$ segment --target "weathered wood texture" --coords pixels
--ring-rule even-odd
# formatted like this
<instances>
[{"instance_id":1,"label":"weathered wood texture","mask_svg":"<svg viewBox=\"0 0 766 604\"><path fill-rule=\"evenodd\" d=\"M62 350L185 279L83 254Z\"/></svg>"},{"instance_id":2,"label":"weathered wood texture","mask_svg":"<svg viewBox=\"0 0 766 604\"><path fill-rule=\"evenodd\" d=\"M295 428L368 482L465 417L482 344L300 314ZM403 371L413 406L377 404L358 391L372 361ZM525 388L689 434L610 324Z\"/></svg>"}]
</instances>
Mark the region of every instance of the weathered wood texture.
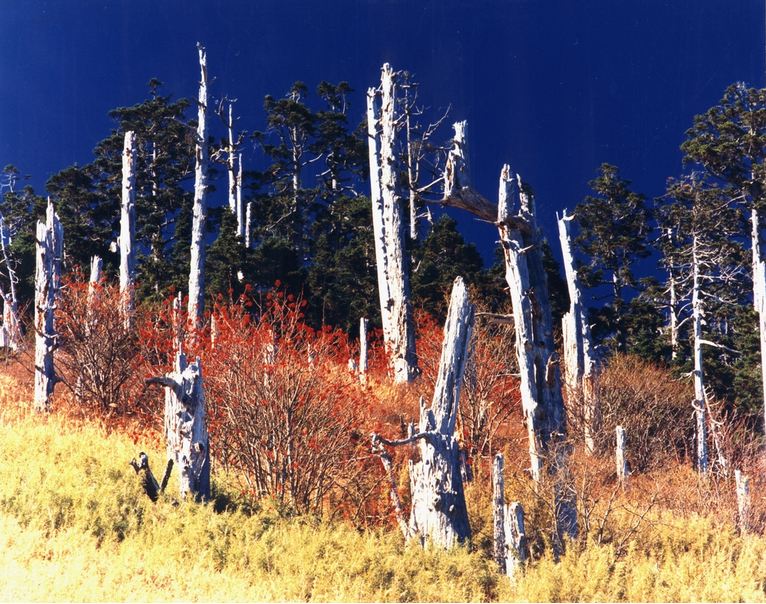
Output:
<instances>
[{"instance_id":1,"label":"weathered wood texture","mask_svg":"<svg viewBox=\"0 0 766 604\"><path fill-rule=\"evenodd\" d=\"M698 473L707 473L709 460L707 430L707 413L704 383L703 356L702 348L703 340L702 328L704 317L702 294L702 279L697 236L695 233L692 244L692 268L693 272L692 291L693 348L693 376L695 400L694 405L696 432L696 458Z\"/></svg>"},{"instance_id":2,"label":"weathered wood texture","mask_svg":"<svg viewBox=\"0 0 766 604\"><path fill-rule=\"evenodd\" d=\"M582 295L573 254L571 250L573 217L567 215L565 208L561 217L557 217L559 236L570 302L569 310L562 319L564 370L564 382L571 406L575 401L581 405L583 434L587 452L593 452L595 448L594 434L598 427L600 415L594 382L596 364L592 353L593 347L586 307L582 300Z\"/></svg>"},{"instance_id":3,"label":"weathered wood texture","mask_svg":"<svg viewBox=\"0 0 766 604\"><path fill-rule=\"evenodd\" d=\"M124 137L124 144L122 158L122 188L119 244L120 254L120 295L121 311L127 329L131 327L135 302L134 291L136 268L136 263L134 247L135 237L136 209L136 179L137 161L136 138L135 131L126 131Z\"/></svg>"},{"instance_id":4,"label":"weathered wood texture","mask_svg":"<svg viewBox=\"0 0 766 604\"><path fill-rule=\"evenodd\" d=\"M50 411L50 401L57 379L54 366L54 351L56 346L55 317L56 298L60 287L61 271L61 263L63 252L63 228L49 198L47 206L45 223L38 221L36 231L35 311L35 375L34 408L38 411Z\"/></svg>"},{"instance_id":5,"label":"weathered wood texture","mask_svg":"<svg viewBox=\"0 0 766 604\"><path fill-rule=\"evenodd\" d=\"M618 425L616 428L616 436L615 459L617 479L621 484L625 484L629 475L629 470L626 458L626 437L624 428Z\"/></svg>"},{"instance_id":6,"label":"weathered wood texture","mask_svg":"<svg viewBox=\"0 0 766 604\"><path fill-rule=\"evenodd\" d=\"M743 534L750 531L751 502L750 495L750 481L749 477L745 475L738 469L735 472L735 479L738 515L738 525L741 533Z\"/></svg>"},{"instance_id":7,"label":"weathered wood texture","mask_svg":"<svg viewBox=\"0 0 766 604\"><path fill-rule=\"evenodd\" d=\"M197 43L201 76L198 99L198 122L196 134L195 155L195 175L191 245L190 269L188 287L189 292L188 307L188 318L197 327L201 326L204 308L205 272L205 247L204 238L207 213L207 196L209 153L208 144L207 108L208 106L206 52L204 46Z\"/></svg>"},{"instance_id":8,"label":"weathered wood texture","mask_svg":"<svg viewBox=\"0 0 766 604\"><path fill-rule=\"evenodd\" d=\"M403 206L397 183L398 166L395 153L397 120L395 108L396 102L396 74L388 64L383 64L381 76L379 116L376 107L377 91L369 89L367 100L368 130L368 142L371 182L371 196L378 279L384 340L395 382L399 383L412 381L417 376L417 362L409 276L409 259L406 250L406 235Z\"/></svg>"},{"instance_id":9,"label":"weathered wood texture","mask_svg":"<svg viewBox=\"0 0 766 604\"><path fill-rule=\"evenodd\" d=\"M751 239L752 261L753 299L754 310L758 313L759 325L759 333L761 364L762 392L764 425L766 430L766 263L762 254L760 219L758 209L754 208L751 211Z\"/></svg>"},{"instance_id":10,"label":"weathered wood texture","mask_svg":"<svg viewBox=\"0 0 766 604\"><path fill-rule=\"evenodd\" d=\"M469 302L463 278L457 277L454 283L445 327L438 375L431 406L427 408L422 398L417 432L412 428L408 438L391 442L376 434L372 434L373 450L379 451L382 446L398 446L416 444L418 451L417 460L410 462L410 475L411 509L407 534L409 538L418 538L422 545L429 541L447 549L471 536L461 475L459 442L455 432L460 391L474 319L474 307Z\"/></svg>"},{"instance_id":11,"label":"weathered wood texture","mask_svg":"<svg viewBox=\"0 0 766 604\"><path fill-rule=\"evenodd\" d=\"M493 464L493 553L495 560L501 572L512 578L516 576L529 555L524 523L524 511L520 503L516 502L505 504L504 485L504 463L502 454L496 454Z\"/></svg>"},{"instance_id":12,"label":"weathered wood texture","mask_svg":"<svg viewBox=\"0 0 766 604\"><path fill-rule=\"evenodd\" d=\"M6 244L9 239L2 214L0 212L0 252L2 256L0 260L5 267L8 278L9 291L5 294L0 287L0 298L2 302L2 316L3 322L0 328L0 348L6 348L12 352L18 351L23 345L22 333L18 313L18 299L16 289L18 278L8 254Z\"/></svg>"},{"instance_id":13,"label":"weathered wood texture","mask_svg":"<svg viewBox=\"0 0 766 604\"><path fill-rule=\"evenodd\" d=\"M365 383L367 378L368 364L368 320L365 318L360 318L360 330L359 334L360 348L358 370L361 382Z\"/></svg>"},{"instance_id":14,"label":"weathered wood texture","mask_svg":"<svg viewBox=\"0 0 766 604\"><path fill-rule=\"evenodd\" d=\"M182 499L192 495L196 500L210 500L210 455L206 416L205 398L200 359L187 365L185 356L179 353L176 357L175 370L163 377L150 378L146 384L156 384L165 387L165 403L164 426L168 459L179 469L179 492Z\"/></svg>"}]
</instances>

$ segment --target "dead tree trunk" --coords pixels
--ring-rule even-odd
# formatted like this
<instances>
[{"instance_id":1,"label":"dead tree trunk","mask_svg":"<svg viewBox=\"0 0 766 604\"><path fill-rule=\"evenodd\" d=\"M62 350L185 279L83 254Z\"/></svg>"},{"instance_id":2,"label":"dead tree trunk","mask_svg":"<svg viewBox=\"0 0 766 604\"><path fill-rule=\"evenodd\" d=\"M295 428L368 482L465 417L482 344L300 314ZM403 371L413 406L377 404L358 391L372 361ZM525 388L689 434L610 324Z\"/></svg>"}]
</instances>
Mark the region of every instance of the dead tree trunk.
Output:
<instances>
[{"instance_id":1,"label":"dead tree trunk","mask_svg":"<svg viewBox=\"0 0 766 604\"><path fill-rule=\"evenodd\" d=\"M692 295L693 341L693 369L695 398L694 403L697 442L696 453L697 468L700 473L706 473L708 468L707 417L704 383L702 343L703 345L702 329L703 316L702 287L698 251L698 241L695 233L693 240L692 249L692 259L693 281Z\"/></svg>"},{"instance_id":2,"label":"dead tree trunk","mask_svg":"<svg viewBox=\"0 0 766 604\"><path fill-rule=\"evenodd\" d=\"M573 216L567 216L565 209L558 221L559 235L570 301L570 308L563 318L564 381L571 401L578 400L582 406L584 440L587 452L593 452L595 447L594 433L598 426L599 410L594 384L595 372L595 361L592 355L593 348L586 309L582 301L581 289L571 248Z\"/></svg>"},{"instance_id":3,"label":"dead tree trunk","mask_svg":"<svg viewBox=\"0 0 766 604\"><path fill-rule=\"evenodd\" d=\"M412 314L405 226L402 199L398 192L395 147L396 130L395 99L396 76L389 64L383 64L381 78L381 105L379 119L375 110L375 90L368 91L368 136L373 214L379 287L384 337L395 382L400 383L412 381L417 376L417 362Z\"/></svg>"},{"instance_id":4,"label":"dead tree trunk","mask_svg":"<svg viewBox=\"0 0 766 604\"><path fill-rule=\"evenodd\" d=\"M228 145L226 157L227 162L228 184L228 201L229 209L236 217L237 213L237 177L235 173L235 152L233 130L233 103L230 101L228 105L228 118L227 123L228 141Z\"/></svg>"},{"instance_id":5,"label":"dead tree trunk","mask_svg":"<svg viewBox=\"0 0 766 604\"><path fill-rule=\"evenodd\" d=\"M2 255L2 261L6 268L10 291L6 294L0 290L3 306L2 312L3 322L0 332L0 347L4 347L13 352L19 351L23 343L21 328L18 315L18 300L16 290L18 278L10 260L6 246L6 238L7 234L2 214L0 214L0 251Z\"/></svg>"},{"instance_id":6,"label":"dead tree trunk","mask_svg":"<svg viewBox=\"0 0 766 604\"><path fill-rule=\"evenodd\" d=\"M502 454L497 454L494 459L493 468L493 514L494 556L501 572L512 578L516 577L517 572L526 561L529 556L524 524L524 512L520 503L514 502L509 505L505 504L504 489L504 463Z\"/></svg>"},{"instance_id":7,"label":"dead tree trunk","mask_svg":"<svg viewBox=\"0 0 766 604\"><path fill-rule=\"evenodd\" d=\"M617 478L620 483L624 485L627 480L629 473L628 465L625 457L626 441L625 431L622 426L616 426L616 439L615 458Z\"/></svg>"},{"instance_id":8,"label":"dead tree trunk","mask_svg":"<svg viewBox=\"0 0 766 604\"><path fill-rule=\"evenodd\" d=\"M150 378L146 384L157 384L165 387L165 407L164 424L168 458L179 470L180 496L185 499L189 495L194 496L195 500L210 500L210 460L209 441L206 423L205 397L201 371L201 364L199 359L187 365L185 356L179 353L176 357L175 370L163 377Z\"/></svg>"},{"instance_id":9,"label":"dead tree trunk","mask_svg":"<svg viewBox=\"0 0 766 604\"><path fill-rule=\"evenodd\" d=\"M137 156L135 131L126 131L124 137L124 145L122 159L122 190L119 244L120 252L120 286L121 308L126 329L129 329L132 323L134 307L134 288L136 265L134 248L136 212L136 168Z\"/></svg>"},{"instance_id":10,"label":"dead tree trunk","mask_svg":"<svg viewBox=\"0 0 766 604\"><path fill-rule=\"evenodd\" d=\"M245 226L244 235L244 240L246 249L252 249L252 211L253 201L247 203L246 210Z\"/></svg>"},{"instance_id":11,"label":"dead tree trunk","mask_svg":"<svg viewBox=\"0 0 766 604\"><path fill-rule=\"evenodd\" d=\"M410 464L410 486L412 501L409 524L409 537L417 536L423 545L429 540L447 549L471 536L461 475L459 443L455 433L460 390L474 318L474 307L469 302L463 278L457 277L454 283L445 327L440 364L431 407L427 409L421 398L418 432L400 441L389 441L375 434L372 435L374 450L382 445L395 446L416 443L418 450L418 460Z\"/></svg>"},{"instance_id":12,"label":"dead tree trunk","mask_svg":"<svg viewBox=\"0 0 766 604\"><path fill-rule=\"evenodd\" d=\"M529 450L532 476L536 483L541 480L545 460L554 484L557 522L555 536L559 542L563 532L575 537L578 531L575 502L564 480L567 453L566 434L566 419L561 391L558 362L553 341L547 282L542 260L542 240L537 226L533 199L522 190L520 178L512 173L506 164L501 173L497 211L495 215L504 255L506 280L510 289L514 319L522 404L529 437ZM465 209L485 219L492 219L492 205L470 186L465 150L465 122L455 124L455 138L445 166L442 204Z\"/></svg>"},{"instance_id":13,"label":"dead tree trunk","mask_svg":"<svg viewBox=\"0 0 766 604\"><path fill-rule=\"evenodd\" d=\"M35 378L34 407L37 411L46 412L50 410L50 400L57 379L54 367L54 352L56 345L55 320L54 316L56 296L60 287L61 269L61 261L63 253L63 229L50 199L48 200L45 223L38 221L36 236L35 308Z\"/></svg>"},{"instance_id":14,"label":"dead tree trunk","mask_svg":"<svg viewBox=\"0 0 766 604\"><path fill-rule=\"evenodd\" d=\"M242 155L240 152L237 159L238 167L238 172L236 180L237 191L236 196L237 233L240 240L247 247L249 247L247 239L250 235L246 235L245 230L249 228L249 220L246 216L245 208L243 204L242 191L243 176ZM248 204L248 213L250 210L250 204Z\"/></svg>"},{"instance_id":15,"label":"dead tree trunk","mask_svg":"<svg viewBox=\"0 0 766 604\"><path fill-rule=\"evenodd\" d=\"M766 427L766 262L761 255L760 222L757 208L752 208L751 213L751 237L752 259L753 303L759 319L759 332L761 363L762 390L764 422Z\"/></svg>"},{"instance_id":16,"label":"dead tree trunk","mask_svg":"<svg viewBox=\"0 0 766 604\"><path fill-rule=\"evenodd\" d=\"M749 477L743 474L738 468L735 472L736 491L738 514L738 524L741 535L750 531L750 510L751 506L750 497L750 482Z\"/></svg>"},{"instance_id":17,"label":"dead tree trunk","mask_svg":"<svg viewBox=\"0 0 766 604\"><path fill-rule=\"evenodd\" d=\"M367 338L368 320L365 318L360 318L360 352L358 370L361 382L366 383L368 364L368 343Z\"/></svg>"},{"instance_id":18,"label":"dead tree trunk","mask_svg":"<svg viewBox=\"0 0 766 604\"><path fill-rule=\"evenodd\" d=\"M207 214L206 196L207 190L209 154L208 145L208 131L206 118L208 101L207 94L207 81L206 52L204 47L197 43L201 75L198 100L198 123L196 136L194 198L193 207L193 217L191 241L191 253L189 283L188 316L190 321L197 327L201 326L204 308L205 280L205 257L206 253L204 240L205 226Z\"/></svg>"}]
</instances>

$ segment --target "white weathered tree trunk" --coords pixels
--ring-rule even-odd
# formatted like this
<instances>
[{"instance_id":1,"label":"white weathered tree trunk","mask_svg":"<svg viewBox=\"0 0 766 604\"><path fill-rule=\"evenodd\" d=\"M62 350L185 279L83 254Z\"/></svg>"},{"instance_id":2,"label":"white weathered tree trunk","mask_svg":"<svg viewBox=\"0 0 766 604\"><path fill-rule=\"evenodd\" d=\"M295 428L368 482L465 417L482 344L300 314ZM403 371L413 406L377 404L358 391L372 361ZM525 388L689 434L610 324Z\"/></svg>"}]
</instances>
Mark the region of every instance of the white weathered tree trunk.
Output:
<instances>
[{"instance_id":1,"label":"white weathered tree trunk","mask_svg":"<svg viewBox=\"0 0 766 604\"><path fill-rule=\"evenodd\" d=\"M243 204L242 191L243 175L242 154L238 153L238 172L236 180L237 189L235 202L236 204L237 230L238 236L245 246L249 248L249 226L250 218L245 217L245 208ZM247 212L250 213L250 205L248 203ZM247 228L248 234L245 233Z\"/></svg>"},{"instance_id":2,"label":"white weathered tree trunk","mask_svg":"<svg viewBox=\"0 0 766 604\"><path fill-rule=\"evenodd\" d=\"M360 318L360 330L359 334L360 342L360 351L358 369L361 383L366 383L368 367L368 338L367 334L368 326L368 320L365 318Z\"/></svg>"},{"instance_id":3,"label":"white weathered tree trunk","mask_svg":"<svg viewBox=\"0 0 766 604\"><path fill-rule=\"evenodd\" d=\"M228 201L229 209L236 217L237 213L237 190L238 186L237 177L235 173L235 153L233 131L233 103L229 101L228 108L228 114L227 127L228 137L227 162L228 184Z\"/></svg>"},{"instance_id":4,"label":"white weathered tree trunk","mask_svg":"<svg viewBox=\"0 0 766 604\"><path fill-rule=\"evenodd\" d=\"M208 148L207 107L208 103L207 92L207 79L206 52L204 47L198 42L198 50L201 76L198 101L198 123L196 135L195 170L195 178L191 243L191 255L189 281L188 318L197 327L201 326L204 308L205 282L205 257L206 253L204 238L207 210L206 199L208 175L209 152Z\"/></svg>"},{"instance_id":5,"label":"white weathered tree trunk","mask_svg":"<svg viewBox=\"0 0 766 604\"><path fill-rule=\"evenodd\" d=\"M595 448L594 433L598 427L599 411L594 382L595 376L595 360L592 355L593 347L586 308L582 300L582 295L571 246L573 216L567 216L565 208L561 217L557 219L561 246L570 302L569 311L562 317L564 364L564 381L571 400L579 400L582 406L584 438L587 452L593 452Z\"/></svg>"},{"instance_id":6,"label":"white weathered tree trunk","mask_svg":"<svg viewBox=\"0 0 766 604\"><path fill-rule=\"evenodd\" d=\"M122 188L119 244L120 252L120 286L121 308L126 329L129 329L132 323L135 299L134 289L136 266L134 246L135 237L136 205L136 175L137 163L136 136L134 131L126 131L124 137L124 145L122 159Z\"/></svg>"},{"instance_id":7,"label":"white weathered tree trunk","mask_svg":"<svg viewBox=\"0 0 766 604\"><path fill-rule=\"evenodd\" d=\"M421 399L418 432L400 441L389 441L375 434L372 437L374 450L382 445L397 446L416 443L418 450L417 461L410 461L410 491L412 500L408 532L411 538L417 536L423 545L429 540L437 545L448 548L471 537L462 481L459 442L455 432L461 384L466 363L474 316L474 307L469 302L463 278L457 277L454 283L445 327L440 363L431 408L426 408L425 402Z\"/></svg>"},{"instance_id":8,"label":"white weathered tree trunk","mask_svg":"<svg viewBox=\"0 0 766 604\"><path fill-rule=\"evenodd\" d=\"M759 332L761 363L762 391L764 423L766 427L766 262L761 255L760 222L757 208L752 208L751 213L751 232L752 266L753 296L754 308L758 315L759 323Z\"/></svg>"},{"instance_id":9,"label":"white weathered tree trunk","mask_svg":"<svg viewBox=\"0 0 766 604\"><path fill-rule=\"evenodd\" d=\"M171 315L172 325L172 334L173 352L174 358L183 352L184 326L184 322L181 318L182 308L182 295L179 291L177 295L174 299L173 298Z\"/></svg>"},{"instance_id":10,"label":"white weathered tree trunk","mask_svg":"<svg viewBox=\"0 0 766 604\"><path fill-rule=\"evenodd\" d=\"M520 503L514 502L509 505L505 504L504 489L504 463L502 454L497 453L494 459L493 466L493 547L494 557L501 572L513 579L529 556L524 524L524 511Z\"/></svg>"},{"instance_id":11,"label":"white weathered tree trunk","mask_svg":"<svg viewBox=\"0 0 766 604\"><path fill-rule=\"evenodd\" d=\"M245 228L244 237L245 246L248 250L252 248L252 210L253 202L251 201L247 203L246 210Z\"/></svg>"},{"instance_id":12,"label":"white weathered tree trunk","mask_svg":"<svg viewBox=\"0 0 766 604\"><path fill-rule=\"evenodd\" d=\"M738 469L735 472L736 491L738 514L738 526L742 534L749 532L750 528L750 515L751 511L750 490L750 481L749 477L745 475Z\"/></svg>"},{"instance_id":13,"label":"white weathered tree trunk","mask_svg":"<svg viewBox=\"0 0 766 604\"><path fill-rule=\"evenodd\" d=\"M693 339L693 369L695 398L694 403L697 442L696 453L697 468L700 473L708 472L707 419L704 383L703 360L702 346L703 342L702 332L703 308L701 286L702 288L698 252L698 241L695 233L692 245L692 259L693 281L692 297Z\"/></svg>"},{"instance_id":14,"label":"white weathered tree trunk","mask_svg":"<svg viewBox=\"0 0 766 604\"><path fill-rule=\"evenodd\" d=\"M176 357L175 370L163 377L150 378L146 384L156 384L165 387L165 407L164 424L168 459L178 468L181 499L191 495L197 500L210 500L210 454L206 418L205 399L200 359L187 365L185 356L179 353Z\"/></svg>"},{"instance_id":15,"label":"white weathered tree trunk","mask_svg":"<svg viewBox=\"0 0 766 604\"><path fill-rule=\"evenodd\" d=\"M389 342L388 350L395 383L411 382L417 375L417 364L414 328L412 315L408 257L406 250L406 237L402 203L397 186L397 163L395 153L397 118L395 113L396 95L396 76L390 65L384 63L381 74L381 92L379 161L371 162L370 169L379 168L379 182L382 205L382 234L386 261L384 270L388 284L387 299L380 304L388 309L389 330L384 329L384 339L388 331Z\"/></svg>"},{"instance_id":16,"label":"white weathered tree trunk","mask_svg":"<svg viewBox=\"0 0 766 604\"><path fill-rule=\"evenodd\" d=\"M628 478L629 472L628 466L625 454L626 444L626 437L623 427L618 425L616 428L616 441L615 456L616 470L618 481L622 484L624 484Z\"/></svg>"},{"instance_id":17,"label":"white weathered tree trunk","mask_svg":"<svg viewBox=\"0 0 766 604\"><path fill-rule=\"evenodd\" d=\"M55 317L56 296L60 287L61 263L63 252L63 229L50 199L48 199L45 223L38 221L36 236L35 308L35 377L34 408L38 411L50 411L50 400L57 379L54 366L54 351L56 346Z\"/></svg>"}]
</instances>

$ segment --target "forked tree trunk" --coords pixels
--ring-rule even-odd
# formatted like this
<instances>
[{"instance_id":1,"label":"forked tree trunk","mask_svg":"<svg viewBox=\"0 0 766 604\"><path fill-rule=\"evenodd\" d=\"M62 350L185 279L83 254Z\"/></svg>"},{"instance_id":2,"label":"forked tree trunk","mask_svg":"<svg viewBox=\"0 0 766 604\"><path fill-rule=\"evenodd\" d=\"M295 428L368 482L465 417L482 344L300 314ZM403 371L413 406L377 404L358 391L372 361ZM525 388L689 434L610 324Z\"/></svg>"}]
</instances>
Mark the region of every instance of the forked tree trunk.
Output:
<instances>
[{"instance_id":1,"label":"forked tree trunk","mask_svg":"<svg viewBox=\"0 0 766 604\"><path fill-rule=\"evenodd\" d=\"M501 171L498 205L494 214L490 203L471 187L465 151L466 123L460 122L454 125L455 133L452 149L448 156L443 177L444 189L442 204L467 210L485 220L496 220L504 255L506 281L510 289L514 319L522 404L529 437L529 450L532 476L536 483L541 480L544 463L547 457L548 472L553 479L555 493L556 525L555 536L559 549L562 532L574 537L578 530L575 501L565 482L567 449L566 436L566 419L562 397L558 363L552 336L550 307L546 277L542 260L542 239L537 226L533 200L521 190L520 177L512 174L507 164Z\"/></svg>"},{"instance_id":2,"label":"forked tree trunk","mask_svg":"<svg viewBox=\"0 0 766 604\"><path fill-rule=\"evenodd\" d=\"M751 235L753 296L754 308L758 315L759 323L759 332L761 367L764 426L766 426L766 263L761 254L760 221L757 209L753 208L751 212Z\"/></svg>"},{"instance_id":3,"label":"forked tree trunk","mask_svg":"<svg viewBox=\"0 0 766 604\"><path fill-rule=\"evenodd\" d=\"M416 443L418 450L417 461L410 462L410 489L412 502L408 530L408 538L418 537L422 545L429 541L447 549L471 536L461 475L459 442L455 432L461 383L467 359L468 344L473 327L474 307L469 302L463 278L457 277L454 283L446 322L439 369L431 407L427 408L421 398L420 417L417 432L402 440L390 441L373 434L373 449L378 450L382 445L397 446Z\"/></svg>"},{"instance_id":4,"label":"forked tree trunk","mask_svg":"<svg viewBox=\"0 0 766 604\"><path fill-rule=\"evenodd\" d=\"M383 64L381 78L381 106L379 120L375 117L374 100L368 91L368 129L374 229L376 221L381 221L375 233L379 283L383 272L387 285L385 289L379 285L384 326L384 339L388 340L387 349L395 382L402 383L412 381L417 376L417 363L409 277L409 261L406 249L406 234L402 199L398 191L395 149L396 129L395 100L395 75L389 64ZM376 190L379 185L381 207L376 207ZM377 127L380 123L379 153L375 152L377 148ZM381 267L381 256L385 261ZM381 212L376 219L375 212Z\"/></svg>"},{"instance_id":5,"label":"forked tree trunk","mask_svg":"<svg viewBox=\"0 0 766 604\"><path fill-rule=\"evenodd\" d=\"M576 267L571 249L573 216L567 216L565 208L561 217L557 219L564 266L570 302L569 310L562 319L564 366L564 379L570 402L577 401L582 405L583 432L587 452L593 452L595 448L594 435L599 423L599 411L594 382L595 376L595 361L592 355L593 347L587 314L583 301Z\"/></svg>"},{"instance_id":6,"label":"forked tree trunk","mask_svg":"<svg viewBox=\"0 0 766 604\"><path fill-rule=\"evenodd\" d=\"M201 75L198 100L198 123L196 135L194 200L193 205L193 218L191 240L191 253L189 283L188 316L196 328L201 326L204 308L205 280L205 257L206 253L204 240L205 226L207 214L206 196L207 190L209 156L208 147L208 131L206 118L208 101L207 94L207 81L206 52L204 47L197 43Z\"/></svg>"},{"instance_id":7,"label":"forked tree trunk","mask_svg":"<svg viewBox=\"0 0 766 604\"><path fill-rule=\"evenodd\" d=\"M61 271L61 263L63 252L63 228L49 198L46 213L46 223L37 221L36 240L35 305L35 377L34 408L38 411L45 412L50 410L50 401L57 379L54 366L54 351L57 344L54 315L57 294L60 287Z\"/></svg>"},{"instance_id":8,"label":"forked tree trunk","mask_svg":"<svg viewBox=\"0 0 766 604\"><path fill-rule=\"evenodd\" d=\"M520 503L514 502L509 505L505 504L504 487L504 462L502 454L497 453L494 459L493 466L493 545L494 557L501 573L514 578L529 556L524 523L524 512Z\"/></svg>"},{"instance_id":9,"label":"forked tree trunk","mask_svg":"<svg viewBox=\"0 0 766 604\"><path fill-rule=\"evenodd\" d=\"M134 307L134 289L136 265L134 248L136 212L136 168L137 156L135 131L126 131L124 137L124 145L122 159L122 187L120 233L119 237L120 259L120 286L121 310L125 326L128 330L132 323Z\"/></svg>"},{"instance_id":10,"label":"forked tree trunk","mask_svg":"<svg viewBox=\"0 0 766 604\"><path fill-rule=\"evenodd\" d=\"M707 418L704 381L702 342L702 330L703 312L701 294L701 279L698 252L698 244L696 234L693 239L692 248L693 287L692 292L693 344L693 362L694 392L695 396L694 405L696 424L696 456L697 468L700 473L706 473L708 469Z\"/></svg>"},{"instance_id":11,"label":"forked tree trunk","mask_svg":"<svg viewBox=\"0 0 766 604\"><path fill-rule=\"evenodd\" d=\"M150 378L146 384L156 384L165 387L165 404L164 425L168 458L178 470L180 486L179 490L180 496L184 499L191 495L198 501L210 499L210 455L206 416L205 399L200 359L187 365L184 354L176 355L175 370L163 377Z\"/></svg>"}]
</instances>

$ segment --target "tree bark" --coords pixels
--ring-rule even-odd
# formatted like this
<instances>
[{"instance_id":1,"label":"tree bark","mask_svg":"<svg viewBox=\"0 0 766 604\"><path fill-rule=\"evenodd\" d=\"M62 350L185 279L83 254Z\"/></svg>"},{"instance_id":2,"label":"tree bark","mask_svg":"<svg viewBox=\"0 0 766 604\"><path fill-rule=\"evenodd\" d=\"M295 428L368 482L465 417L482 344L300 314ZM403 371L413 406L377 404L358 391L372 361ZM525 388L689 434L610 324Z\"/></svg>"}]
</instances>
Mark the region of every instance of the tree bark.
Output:
<instances>
[{"instance_id":1,"label":"tree bark","mask_svg":"<svg viewBox=\"0 0 766 604\"><path fill-rule=\"evenodd\" d=\"M764 425L766 427L766 263L761 254L760 221L757 208L752 208L751 213L751 234L753 297L754 308L758 315L759 323L759 333L761 364L762 390Z\"/></svg>"},{"instance_id":2,"label":"tree bark","mask_svg":"<svg viewBox=\"0 0 766 604\"><path fill-rule=\"evenodd\" d=\"M358 370L361 382L366 384L368 365L368 341L367 337L368 321L366 318L360 318L360 352Z\"/></svg>"},{"instance_id":3,"label":"tree bark","mask_svg":"<svg viewBox=\"0 0 766 604\"><path fill-rule=\"evenodd\" d=\"M245 226L244 235L244 240L246 249L252 249L252 210L253 202L251 201L247 203L246 210Z\"/></svg>"},{"instance_id":4,"label":"tree bark","mask_svg":"<svg viewBox=\"0 0 766 604\"><path fill-rule=\"evenodd\" d=\"M120 286L121 308L126 329L131 329L134 307L134 288L136 264L134 251L136 211L136 166L137 156L135 131L126 131L124 137L124 145L122 159L122 190L119 244L120 252Z\"/></svg>"},{"instance_id":5,"label":"tree bark","mask_svg":"<svg viewBox=\"0 0 766 604\"><path fill-rule=\"evenodd\" d=\"M735 472L736 491L738 512L738 524L741 535L750 532L750 512L751 508L750 493L750 481L749 477L745 475L738 469Z\"/></svg>"},{"instance_id":6,"label":"tree bark","mask_svg":"<svg viewBox=\"0 0 766 604\"><path fill-rule=\"evenodd\" d=\"M50 401L57 379L54 366L54 352L57 342L54 313L61 275L61 263L63 252L63 228L49 198L46 213L46 223L37 221L36 244L35 300L35 378L34 409L41 412L50 411Z\"/></svg>"},{"instance_id":7,"label":"tree bark","mask_svg":"<svg viewBox=\"0 0 766 604\"><path fill-rule=\"evenodd\" d=\"M16 290L16 285L18 278L11 264L6 247L6 238L5 223L2 214L0 214L0 250L9 280L9 293L0 292L3 303L3 323L0 329L1 347L5 347L12 352L16 352L22 347L23 343L21 328L18 316L18 300Z\"/></svg>"},{"instance_id":8,"label":"tree bark","mask_svg":"<svg viewBox=\"0 0 766 604\"><path fill-rule=\"evenodd\" d=\"M164 425L168 458L179 470L179 494L184 499L191 494L197 501L210 499L210 460L209 441L206 422L205 398L200 359L187 365L185 356L177 353L174 371L163 377L150 378L146 384L156 384L165 387L165 406Z\"/></svg>"},{"instance_id":9,"label":"tree bark","mask_svg":"<svg viewBox=\"0 0 766 604\"><path fill-rule=\"evenodd\" d=\"M700 473L706 473L708 468L707 419L704 381L702 343L702 330L703 312L701 294L701 279L698 252L698 244L696 233L693 238L692 251L692 261L693 279L692 302L693 331L694 335L693 344L693 363L694 391L695 395L694 406L696 425L696 437L697 441L696 454L697 468Z\"/></svg>"},{"instance_id":10,"label":"tree bark","mask_svg":"<svg viewBox=\"0 0 766 604\"><path fill-rule=\"evenodd\" d=\"M208 143L208 131L206 118L208 101L207 94L207 79L206 52L204 47L197 43L201 76L198 100L198 123L196 135L194 199L193 206L193 218L191 242L191 255L189 281L188 317L197 328L201 326L204 308L205 282L205 257L206 253L204 239L207 210L206 199L207 189L209 156Z\"/></svg>"},{"instance_id":11,"label":"tree bark","mask_svg":"<svg viewBox=\"0 0 766 604\"><path fill-rule=\"evenodd\" d=\"M629 473L628 465L625 456L626 440L625 432L622 426L616 426L616 443L615 456L616 470L618 481L622 484L626 483Z\"/></svg>"},{"instance_id":12,"label":"tree bark","mask_svg":"<svg viewBox=\"0 0 766 604\"><path fill-rule=\"evenodd\" d=\"M592 355L593 347L587 314L583 301L577 271L571 249L573 216L567 216L565 208L561 217L557 219L570 303L569 311L562 317L563 335L564 369L564 381L571 401L577 400L582 404L583 418L583 429L586 451L591 453L595 450L594 434L598 426L599 412L594 383L595 375L595 361Z\"/></svg>"},{"instance_id":13,"label":"tree bark","mask_svg":"<svg viewBox=\"0 0 766 604\"><path fill-rule=\"evenodd\" d=\"M505 506L504 483L504 461L502 453L499 453L494 456L493 465L493 555L496 562L501 573L505 575L507 567L506 565L507 551L505 537Z\"/></svg>"},{"instance_id":14,"label":"tree bark","mask_svg":"<svg viewBox=\"0 0 766 604\"><path fill-rule=\"evenodd\" d=\"M235 160L233 130L233 103L229 101L228 108L227 131L228 135L227 163L228 183L228 201L229 209L236 217L237 213L237 177L235 173Z\"/></svg>"},{"instance_id":15,"label":"tree bark","mask_svg":"<svg viewBox=\"0 0 766 604\"><path fill-rule=\"evenodd\" d=\"M243 204L242 191L243 174L242 155L240 152L238 155L238 172L236 182L237 189L236 196L237 233L242 243L249 248L249 235L246 235L245 230L249 230L249 220L246 216L245 208ZM250 212L250 203L246 211Z\"/></svg>"},{"instance_id":16,"label":"tree bark","mask_svg":"<svg viewBox=\"0 0 766 604\"><path fill-rule=\"evenodd\" d=\"M513 579L529 556L524 523L524 511L520 503L514 502L509 505L505 504L504 489L504 463L502 454L497 453L494 459L493 468L493 546L494 558L501 572Z\"/></svg>"}]
</instances>

